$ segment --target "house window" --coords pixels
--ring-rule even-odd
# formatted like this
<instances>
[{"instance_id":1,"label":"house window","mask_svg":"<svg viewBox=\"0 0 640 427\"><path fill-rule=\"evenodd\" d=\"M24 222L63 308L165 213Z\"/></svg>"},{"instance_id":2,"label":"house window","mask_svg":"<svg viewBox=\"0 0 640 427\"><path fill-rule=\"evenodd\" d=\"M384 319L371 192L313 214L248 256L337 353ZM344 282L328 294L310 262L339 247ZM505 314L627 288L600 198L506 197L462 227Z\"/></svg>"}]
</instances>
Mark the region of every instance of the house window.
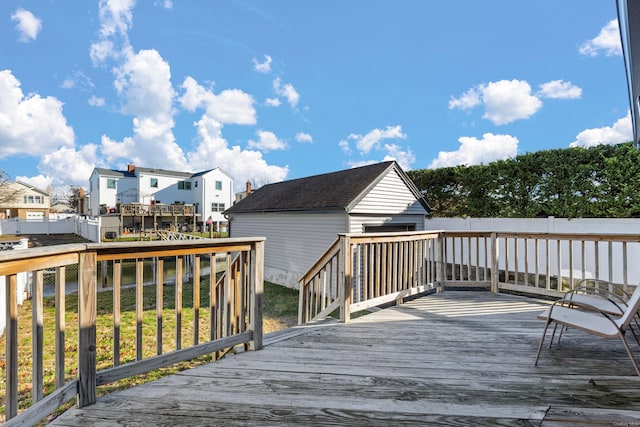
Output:
<instances>
[{"instance_id":1,"label":"house window","mask_svg":"<svg viewBox=\"0 0 640 427\"><path fill-rule=\"evenodd\" d=\"M44 196L34 195L25 195L22 201L26 204L43 204L44 202Z\"/></svg>"},{"instance_id":2,"label":"house window","mask_svg":"<svg viewBox=\"0 0 640 427\"><path fill-rule=\"evenodd\" d=\"M225 209L225 204L223 203L212 203L211 210L214 212L223 212Z\"/></svg>"},{"instance_id":3,"label":"house window","mask_svg":"<svg viewBox=\"0 0 640 427\"><path fill-rule=\"evenodd\" d=\"M187 190L191 190L191 182L187 181L181 181L179 182L178 183L178 189Z\"/></svg>"},{"instance_id":4,"label":"house window","mask_svg":"<svg viewBox=\"0 0 640 427\"><path fill-rule=\"evenodd\" d=\"M116 187L116 180L114 179L107 179L107 188L111 189L115 189Z\"/></svg>"},{"instance_id":5,"label":"house window","mask_svg":"<svg viewBox=\"0 0 640 427\"><path fill-rule=\"evenodd\" d=\"M215 181L215 189L218 190L222 190L222 181Z\"/></svg>"},{"instance_id":6,"label":"house window","mask_svg":"<svg viewBox=\"0 0 640 427\"><path fill-rule=\"evenodd\" d=\"M150 187L153 188L158 188L158 179L156 178L150 178Z\"/></svg>"}]
</instances>

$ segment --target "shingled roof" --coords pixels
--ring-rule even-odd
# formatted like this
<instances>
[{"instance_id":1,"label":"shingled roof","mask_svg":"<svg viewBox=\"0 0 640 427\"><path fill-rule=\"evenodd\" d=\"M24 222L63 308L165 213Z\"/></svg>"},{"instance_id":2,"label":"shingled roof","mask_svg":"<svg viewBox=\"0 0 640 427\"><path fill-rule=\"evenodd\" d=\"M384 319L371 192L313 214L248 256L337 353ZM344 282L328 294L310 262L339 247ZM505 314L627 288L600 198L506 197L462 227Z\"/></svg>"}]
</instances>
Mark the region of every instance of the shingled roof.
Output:
<instances>
[{"instance_id":1,"label":"shingled roof","mask_svg":"<svg viewBox=\"0 0 640 427\"><path fill-rule=\"evenodd\" d=\"M266 185L254 191L247 197L234 205L225 212L231 214L237 213L262 212L318 210L346 210L356 202L372 187L385 176L388 170L395 169L427 210L428 206L413 183L400 168L394 160L365 166Z\"/></svg>"}]
</instances>

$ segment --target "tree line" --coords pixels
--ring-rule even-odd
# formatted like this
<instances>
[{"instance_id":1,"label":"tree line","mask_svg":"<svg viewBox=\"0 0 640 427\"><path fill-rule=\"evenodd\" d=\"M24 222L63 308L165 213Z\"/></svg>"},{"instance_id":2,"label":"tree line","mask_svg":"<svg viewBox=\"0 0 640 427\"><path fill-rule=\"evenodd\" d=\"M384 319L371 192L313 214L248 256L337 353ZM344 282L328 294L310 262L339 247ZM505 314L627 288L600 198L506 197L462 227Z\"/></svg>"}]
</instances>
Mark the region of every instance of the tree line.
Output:
<instances>
[{"instance_id":1,"label":"tree line","mask_svg":"<svg viewBox=\"0 0 640 427\"><path fill-rule=\"evenodd\" d=\"M514 158L496 161L486 165L450 167L435 169L411 170L406 172L424 195L432 210L432 217L483 217L528 218L552 216L566 218L625 218L640 217L640 153L630 142L616 145L600 145L588 148L573 148L546 150L520 155Z\"/></svg>"}]
</instances>

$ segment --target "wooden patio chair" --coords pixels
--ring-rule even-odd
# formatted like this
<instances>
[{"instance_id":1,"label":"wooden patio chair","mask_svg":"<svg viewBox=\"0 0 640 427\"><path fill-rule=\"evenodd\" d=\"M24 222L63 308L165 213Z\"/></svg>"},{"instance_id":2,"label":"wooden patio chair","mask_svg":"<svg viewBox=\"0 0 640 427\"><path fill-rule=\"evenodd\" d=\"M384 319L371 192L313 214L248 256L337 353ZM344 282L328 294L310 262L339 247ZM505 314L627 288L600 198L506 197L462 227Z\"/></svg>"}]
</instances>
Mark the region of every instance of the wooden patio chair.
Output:
<instances>
[{"instance_id":1,"label":"wooden patio chair","mask_svg":"<svg viewBox=\"0 0 640 427\"><path fill-rule=\"evenodd\" d=\"M552 346L555 333L557 326L575 328L605 338L620 338L635 369L636 373L640 376L640 371L625 337L626 331L631 330L636 342L640 348L640 342L631 324L637 316L640 309L640 286L637 286L634 292L624 304L596 294L582 294L576 291L569 292L561 299L553 304L543 313L539 317L545 319L545 325L534 363L536 367L538 362L549 325L554 322L554 331L551 338L550 347Z\"/></svg>"}]
</instances>

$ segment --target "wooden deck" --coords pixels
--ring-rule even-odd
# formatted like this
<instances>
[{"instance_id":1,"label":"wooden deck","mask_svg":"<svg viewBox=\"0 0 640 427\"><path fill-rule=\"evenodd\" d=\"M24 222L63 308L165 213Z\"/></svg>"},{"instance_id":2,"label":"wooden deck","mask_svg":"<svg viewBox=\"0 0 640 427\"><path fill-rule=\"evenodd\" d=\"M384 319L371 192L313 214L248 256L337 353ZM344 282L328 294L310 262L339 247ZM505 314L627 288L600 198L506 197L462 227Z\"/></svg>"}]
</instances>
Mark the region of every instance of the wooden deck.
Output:
<instances>
[{"instance_id":1,"label":"wooden deck","mask_svg":"<svg viewBox=\"0 0 640 427\"><path fill-rule=\"evenodd\" d=\"M71 409L52 423L59 426L118 425L257 425L349 425L382 426L407 425L502 426L640 426L640 383L620 341L597 338L577 331L567 331L559 348L544 348L538 368L532 365L543 325L535 316L546 306L544 302L528 298L482 292L448 291L418 299L355 319L349 324L326 324L292 329L265 338L265 349L255 352L242 353L150 383L99 398L97 403L82 409Z\"/></svg>"}]
</instances>

